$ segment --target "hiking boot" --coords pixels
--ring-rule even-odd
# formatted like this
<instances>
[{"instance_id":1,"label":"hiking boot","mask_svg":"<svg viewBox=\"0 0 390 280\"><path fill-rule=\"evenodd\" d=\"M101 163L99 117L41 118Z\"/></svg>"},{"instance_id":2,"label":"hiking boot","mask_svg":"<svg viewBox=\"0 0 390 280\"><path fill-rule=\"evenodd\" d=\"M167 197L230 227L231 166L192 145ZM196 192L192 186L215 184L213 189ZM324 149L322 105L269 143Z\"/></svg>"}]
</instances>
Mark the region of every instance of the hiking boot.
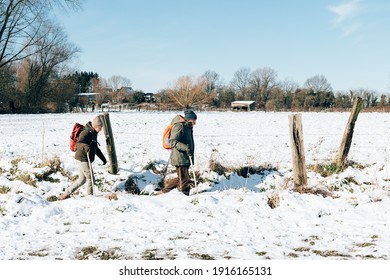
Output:
<instances>
[{"instance_id":1,"label":"hiking boot","mask_svg":"<svg viewBox=\"0 0 390 280\"><path fill-rule=\"evenodd\" d=\"M189 196L190 192L189 188L188 190L183 190L182 193L187 196Z\"/></svg>"}]
</instances>

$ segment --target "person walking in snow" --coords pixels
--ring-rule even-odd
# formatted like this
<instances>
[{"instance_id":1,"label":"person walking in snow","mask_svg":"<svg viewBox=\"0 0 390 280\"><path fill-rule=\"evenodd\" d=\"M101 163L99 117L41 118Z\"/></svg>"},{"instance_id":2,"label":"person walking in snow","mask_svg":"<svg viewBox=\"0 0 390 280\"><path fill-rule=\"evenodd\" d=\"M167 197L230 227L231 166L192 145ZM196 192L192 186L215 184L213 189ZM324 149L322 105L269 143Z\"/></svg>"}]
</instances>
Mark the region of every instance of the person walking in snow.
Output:
<instances>
[{"instance_id":1,"label":"person walking in snow","mask_svg":"<svg viewBox=\"0 0 390 280\"><path fill-rule=\"evenodd\" d=\"M64 193L59 196L59 199L62 200L69 198L72 193L85 183L87 188L87 195L93 195L93 186L94 176L91 165L94 160L96 155L101 159L104 166L107 162L105 157L99 148L97 140L98 133L102 130L103 124L97 115L93 120L88 122L80 133L76 145L76 150L75 157L79 170L79 176L77 181L66 189Z\"/></svg>"},{"instance_id":2,"label":"person walking in snow","mask_svg":"<svg viewBox=\"0 0 390 280\"><path fill-rule=\"evenodd\" d=\"M172 120L171 124L173 124L169 141L171 148L171 164L176 167L177 176L178 177L168 181L160 193L165 193L169 192L173 189L176 188L184 194L188 196L189 195L192 182L189 175L189 168L192 162L193 165L195 145L193 135L193 128L197 120L197 116L194 111L190 109L186 109L184 113L184 122L178 115Z\"/></svg>"}]
</instances>

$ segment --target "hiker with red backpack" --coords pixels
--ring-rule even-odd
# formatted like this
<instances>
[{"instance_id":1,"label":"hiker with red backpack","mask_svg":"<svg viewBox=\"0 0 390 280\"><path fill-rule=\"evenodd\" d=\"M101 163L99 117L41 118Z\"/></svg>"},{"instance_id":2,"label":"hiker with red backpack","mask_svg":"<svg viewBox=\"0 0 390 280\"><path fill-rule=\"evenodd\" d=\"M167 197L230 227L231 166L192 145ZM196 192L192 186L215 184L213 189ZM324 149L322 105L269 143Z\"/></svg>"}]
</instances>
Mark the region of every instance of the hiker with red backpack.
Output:
<instances>
[{"instance_id":1,"label":"hiker with red backpack","mask_svg":"<svg viewBox=\"0 0 390 280\"><path fill-rule=\"evenodd\" d=\"M76 140L75 147L75 158L79 168L79 176L77 181L66 189L64 193L59 196L60 201L61 200L69 198L72 193L85 183L87 187L87 195L93 195L93 184L94 176L91 163L95 160L95 155L99 157L102 161L104 166L107 162L105 157L99 148L97 140L98 133L102 130L103 124L97 115L93 120L89 122L84 126L80 125L76 123L73 129L71 137L71 150L73 150L74 142ZM76 139L72 139L72 137L76 137Z\"/></svg>"},{"instance_id":2,"label":"hiker with red backpack","mask_svg":"<svg viewBox=\"0 0 390 280\"><path fill-rule=\"evenodd\" d=\"M177 178L167 181L164 187L161 191L161 193L165 193L169 192L173 189L176 188L184 194L188 196L189 195L192 182L189 175L189 168L192 163L193 165L193 158L195 146L193 135L193 126L196 124L197 116L192 109L186 109L184 113L184 118L178 114L171 122L172 126L170 130L169 143L171 150L171 164L176 167Z\"/></svg>"}]
</instances>

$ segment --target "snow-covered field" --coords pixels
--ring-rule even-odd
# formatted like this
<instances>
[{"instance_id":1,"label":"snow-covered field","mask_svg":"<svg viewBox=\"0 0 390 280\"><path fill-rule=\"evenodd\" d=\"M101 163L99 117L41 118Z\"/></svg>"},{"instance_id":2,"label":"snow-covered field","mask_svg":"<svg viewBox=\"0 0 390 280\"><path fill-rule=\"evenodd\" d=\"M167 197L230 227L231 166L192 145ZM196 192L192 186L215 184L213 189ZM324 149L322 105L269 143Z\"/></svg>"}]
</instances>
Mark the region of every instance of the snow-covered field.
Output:
<instances>
[{"instance_id":1,"label":"snow-covered field","mask_svg":"<svg viewBox=\"0 0 390 280\"><path fill-rule=\"evenodd\" d=\"M199 112L194 134L196 144L195 170L200 173L199 193L193 191L189 198L175 190L167 194L156 196L150 195L162 177L147 166L154 166L156 171L164 169L170 153L161 147L161 137L163 130L177 112L110 112L110 119L114 134L120 173L113 175L108 173L108 166L102 166L98 158L94 163L97 192L96 196L85 196L85 188L81 188L79 193L65 201L49 201L71 183L69 176L77 175L77 170L73 154L69 149L69 135L74 122L86 123L99 113L26 115L0 115L0 260L31 259L130 259L135 260L158 259L172 260L205 259L225 260L290 259L390 259L390 115L383 113L360 113L348 158L356 163L340 173L324 177L308 168L309 188L329 189L337 198L308 194L302 194L292 191L291 151L288 124L289 113L269 113L257 112L241 113L227 112L221 113ZM306 165L329 163L334 157L342 137L350 113L302 113ZM211 159L229 168L256 166L266 167L264 171L245 178L234 173L218 174L209 168ZM124 190L125 182L130 176L136 181L144 195L131 195ZM48 162L57 160L62 168L57 172L49 175ZM270 197L279 197L279 207L271 208L268 203ZM104 132L98 138L103 152L107 156ZM107 194L116 192L117 199L108 199Z\"/></svg>"}]
</instances>

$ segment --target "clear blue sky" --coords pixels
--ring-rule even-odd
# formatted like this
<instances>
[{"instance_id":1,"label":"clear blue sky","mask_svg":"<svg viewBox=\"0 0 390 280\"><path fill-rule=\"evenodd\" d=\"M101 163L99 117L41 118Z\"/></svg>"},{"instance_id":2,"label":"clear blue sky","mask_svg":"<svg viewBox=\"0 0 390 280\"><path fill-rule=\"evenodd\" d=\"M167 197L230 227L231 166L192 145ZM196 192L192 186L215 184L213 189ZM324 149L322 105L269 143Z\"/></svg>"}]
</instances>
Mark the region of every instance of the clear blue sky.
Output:
<instances>
[{"instance_id":1,"label":"clear blue sky","mask_svg":"<svg viewBox=\"0 0 390 280\"><path fill-rule=\"evenodd\" d=\"M231 82L234 72L243 67L249 67L252 71L259 68L269 67L277 71L279 81L289 79L301 85L309 78L315 75L324 75L331 84L334 91L364 88L384 93L390 93L390 0L384 0L187 0L87 0L79 12L59 16L58 20L64 27L71 41L81 49L77 65L78 70L96 72L104 79L118 74L132 80L133 88L149 92L155 92L172 84L181 76L187 75L198 77L208 70L212 70L218 73L225 83Z\"/></svg>"}]
</instances>

